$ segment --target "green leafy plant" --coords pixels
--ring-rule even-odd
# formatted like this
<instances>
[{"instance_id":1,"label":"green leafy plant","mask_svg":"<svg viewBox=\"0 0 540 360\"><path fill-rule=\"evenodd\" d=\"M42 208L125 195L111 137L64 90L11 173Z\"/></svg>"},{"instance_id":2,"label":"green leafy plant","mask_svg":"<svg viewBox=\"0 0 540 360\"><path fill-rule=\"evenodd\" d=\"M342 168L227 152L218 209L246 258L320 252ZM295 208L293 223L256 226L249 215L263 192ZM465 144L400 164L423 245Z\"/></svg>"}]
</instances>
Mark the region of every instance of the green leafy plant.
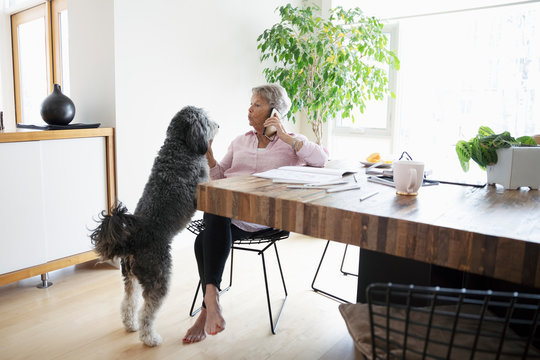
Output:
<instances>
[{"instance_id":1,"label":"green leafy plant","mask_svg":"<svg viewBox=\"0 0 540 360\"><path fill-rule=\"evenodd\" d=\"M382 100L388 92L388 74L382 65L386 64L399 70L399 60L396 54L388 48L388 38L383 32L383 25L377 18L364 16L359 8L345 10L340 7L331 10L327 21L316 14L321 10L316 4L304 8L294 7L289 4L277 8L282 20L263 32L257 40L262 62L273 59L274 66L263 69L266 81L279 83L286 89L292 101L291 118L295 123L295 114L303 109L319 144L322 137L322 124L339 113L345 118L353 117L351 112L356 105L363 114L368 99Z\"/></svg>"},{"instance_id":2,"label":"green leafy plant","mask_svg":"<svg viewBox=\"0 0 540 360\"><path fill-rule=\"evenodd\" d=\"M508 131L496 135L493 130L486 126L480 126L478 133L475 137L468 141L461 140L456 143L456 151L462 168L465 172L469 170L469 163L470 159L474 160L480 167L485 170L487 166L496 164L498 160L496 150L502 148L508 148L512 146L536 146L535 140L529 136L523 136L516 139L512 137Z\"/></svg>"}]
</instances>

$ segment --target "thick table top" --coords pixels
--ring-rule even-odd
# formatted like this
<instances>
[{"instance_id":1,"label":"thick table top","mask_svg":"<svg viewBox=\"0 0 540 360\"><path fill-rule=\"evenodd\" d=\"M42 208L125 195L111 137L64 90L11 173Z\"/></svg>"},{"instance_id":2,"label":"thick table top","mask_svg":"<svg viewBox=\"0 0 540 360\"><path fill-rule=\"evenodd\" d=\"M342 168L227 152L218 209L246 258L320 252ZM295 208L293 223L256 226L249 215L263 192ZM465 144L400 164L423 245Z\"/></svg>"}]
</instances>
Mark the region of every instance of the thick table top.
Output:
<instances>
[{"instance_id":1,"label":"thick table top","mask_svg":"<svg viewBox=\"0 0 540 360\"><path fill-rule=\"evenodd\" d=\"M540 192L536 190L506 190L492 186L481 188L444 184L420 188L419 196L397 196L394 188L367 182L362 170L356 175L362 189L328 194L320 189L290 189L284 184L276 184L270 180L249 176L244 176L212 181L198 185L198 209L203 211L330 240L357 245L367 249L532 286L540 287ZM363 201L359 201L360 195L374 190L380 191L377 195Z\"/></svg>"}]
</instances>

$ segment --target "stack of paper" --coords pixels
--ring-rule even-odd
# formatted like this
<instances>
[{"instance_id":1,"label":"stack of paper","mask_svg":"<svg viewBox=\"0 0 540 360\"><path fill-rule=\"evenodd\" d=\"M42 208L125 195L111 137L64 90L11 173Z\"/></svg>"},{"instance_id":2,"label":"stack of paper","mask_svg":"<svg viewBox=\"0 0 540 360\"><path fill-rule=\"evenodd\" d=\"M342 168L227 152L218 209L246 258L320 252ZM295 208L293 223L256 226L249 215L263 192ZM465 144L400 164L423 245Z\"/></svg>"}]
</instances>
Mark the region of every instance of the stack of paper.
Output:
<instances>
[{"instance_id":1,"label":"stack of paper","mask_svg":"<svg viewBox=\"0 0 540 360\"><path fill-rule=\"evenodd\" d=\"M271 179L276 182L297 183L303 184L312 183L321 183L330 182L341 179L344 174L350 171L342 169L321 168L302 166L284 166L277 169L273 169L268 171L253 174L254 176Z\"/></svg>"}]
</instances>

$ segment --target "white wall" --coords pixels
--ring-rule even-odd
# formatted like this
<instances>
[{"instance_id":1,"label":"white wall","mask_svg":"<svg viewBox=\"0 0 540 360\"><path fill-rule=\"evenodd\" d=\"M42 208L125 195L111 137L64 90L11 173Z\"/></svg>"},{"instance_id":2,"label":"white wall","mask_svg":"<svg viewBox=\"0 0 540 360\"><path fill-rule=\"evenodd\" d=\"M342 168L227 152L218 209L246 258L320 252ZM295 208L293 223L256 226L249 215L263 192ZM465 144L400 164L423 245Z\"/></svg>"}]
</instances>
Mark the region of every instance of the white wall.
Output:
<instances>
[{"instance_id":1,"label":"white wall","mask_svg":"<svg viewBox=\"0 0 540 360\"><path fill-rule=\"evenodd\" d=\"M76 107L76 113L73 123L101 123L103 127L115 127L115 110L114 23L114 2L110 0L68 0L69 43L70 81L71 90L70 96Z\"/></svg>"},{"instance_id":2,"label":"white wall","mask_svg":"<svg viewBox=\"0 0 540 360\"><path fill-rule=\"evenodd\" d=\"M142 192L157 152L163 143L166 129L172 116L184 106L193 105L206 109L210 117L221 125L220 131L214 142L214 152L218 160L223 156L232 138L248 130L247 113L251 95L251 88L265 82L263 77L256 40L259 34L278 21L278 15L274 11L276 7L288 1L247 1L235 0L181 1L163 0L150 2L139 0L115 0L116 98L118 198L133 210ZM292 122L286 126L294 131Z\"/></svg>"}]
</instances>

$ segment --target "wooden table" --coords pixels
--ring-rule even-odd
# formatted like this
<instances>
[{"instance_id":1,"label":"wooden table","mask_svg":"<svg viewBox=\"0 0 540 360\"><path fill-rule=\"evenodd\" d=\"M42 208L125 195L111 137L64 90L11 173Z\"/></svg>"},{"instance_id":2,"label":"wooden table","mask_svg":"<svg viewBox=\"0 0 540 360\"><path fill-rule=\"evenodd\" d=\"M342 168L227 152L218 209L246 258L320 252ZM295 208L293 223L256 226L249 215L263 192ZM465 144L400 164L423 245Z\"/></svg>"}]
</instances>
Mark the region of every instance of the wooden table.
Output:
<instances>
[{"instance_id":1,"label":"wooden table","mask_svg":"<svg viewBox=\"0 0 540 360\"><path fill-rule=\"evenodd\" d=\"M198 209L206 212L266 225L319 238L361 246L360 273L375 273L373 266L379 259L368 261L362 258L369 255L381 255L405 261L402 268L390 269L393 274L403 271L423 273L426 268L411 269L408 260L420 264L435 265L499 279L540 289L540 192L536 190L505 190L492 186L481 188L444 184L421 188L418 196L396 196L394 188L368 182L362 170L356 175L362 189L329 194L323 190L311 189L289 189L286 185L274 183L270 180L249 176L244 176L207 182L198 186ZM378 189L378 194L364 201L359 201L360 195ZM362 289L370 279L359 280L359 300L362 296Z\"/></svg>"}]
</instances>

